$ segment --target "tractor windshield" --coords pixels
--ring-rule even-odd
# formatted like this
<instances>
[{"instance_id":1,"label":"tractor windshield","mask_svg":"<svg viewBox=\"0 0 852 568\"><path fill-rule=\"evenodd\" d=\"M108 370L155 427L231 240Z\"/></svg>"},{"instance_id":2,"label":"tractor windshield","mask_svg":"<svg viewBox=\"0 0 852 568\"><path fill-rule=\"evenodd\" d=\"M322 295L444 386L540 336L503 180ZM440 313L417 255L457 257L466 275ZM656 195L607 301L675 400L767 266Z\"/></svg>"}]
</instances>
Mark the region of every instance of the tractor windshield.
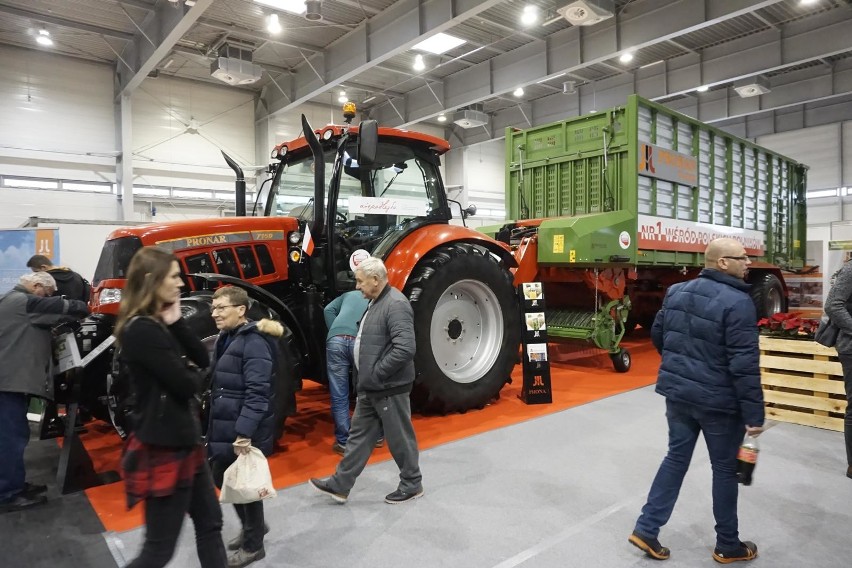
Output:
<instances>
[{"instance_id":1,"label":"tractor windshield","mask_svg":"<svg viewBox=\"0 0 852 568\"><path fill-rule=\"evenodd\" d=\"M371 252L379 242L392 233L403 231L420 220L450 219L450 212L444 201L437 157L427 150L419 150L404 142L399 143L384 141L379 143L376 161L368 167L362 167L357 161L357 144L352 140L339 149L332 148L326 151L326 199L336 199L335 217L326 221L335 225L335 234L342 238L349 248L363 248ZM283 169L274 188L272 214L296 217L308 221L312 219L314 203L312 156L308 155L282 164Z\"/></svg>"}]
</instances>

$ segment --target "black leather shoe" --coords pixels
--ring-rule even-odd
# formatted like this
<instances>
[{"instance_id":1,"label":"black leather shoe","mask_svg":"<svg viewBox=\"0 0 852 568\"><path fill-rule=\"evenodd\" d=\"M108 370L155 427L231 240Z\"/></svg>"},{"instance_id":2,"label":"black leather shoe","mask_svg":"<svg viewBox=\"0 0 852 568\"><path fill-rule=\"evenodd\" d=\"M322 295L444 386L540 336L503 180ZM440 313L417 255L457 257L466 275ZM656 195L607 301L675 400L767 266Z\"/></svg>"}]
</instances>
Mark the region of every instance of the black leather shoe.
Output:
<instances>
[{"instance_id":1,"label":"black leather shoe","mask_svg":"<svg viewBox=\"0 0 852 568\"><path fill-rule=\"evenodd\" d=\"M414 492L406 492L398 489L385 497L385 502L389 504L398 504L414 500L422 496L424 492L422 488Z\"/></svg>"},{"instance_id":2,"label":"black leather shoe","mask_svg":"<svg viewBox=\"0 0 852 568\"><path fill-rule=\"evenodd\" d=\"M44 494L47 490L47 486L43 484L37 484L26 482L24 488L22 492L31 495Z\"/></svg>"},{"instance_id":3,"label":"black leather shoe","mask_svg":"<svg viewBox=\"0 0 852 568\"><path fill-rule=\"evenodd\" d=\"M7 501L0 503L0 513L11 512L23 510L46 503L47 499L45 495L29 495L22 493Z\"/></svg>"},{"instance_id":4,"label":"black leather shoe","mask_svg":"<svg viewBox=\"0 0 852 568\"><path fill-rule=\"evenodd\" d=\"M311 478L308 483L318 492L328 495L335 501L342 504L348 500L348 492L344 493L336 491L329 486L327 482L317 478Z\"/></svg>"},{"instance_id":5,"label":"black leather shoe","mask_svg":"<svg viewBox=\"0 0 852 568\"><path fill-rule=\"evenodd\" d=\"M241 549L244 541L244 530L241 530L237 537L228 542L226 546L228 550L235 551ZM268 534L270 530L268 524L264 524L264 535Z\"/></svg>"},{"instance_id":6,"label":"black leather shoe","mask_svg":"<svg viewBox=\"0 0 852 568\"><path fill-rule=\"evenodd\" d=\"M847 470L846 475L848 478L852 478L852 466L848 466Z\"/></svg>"}]
</instances>

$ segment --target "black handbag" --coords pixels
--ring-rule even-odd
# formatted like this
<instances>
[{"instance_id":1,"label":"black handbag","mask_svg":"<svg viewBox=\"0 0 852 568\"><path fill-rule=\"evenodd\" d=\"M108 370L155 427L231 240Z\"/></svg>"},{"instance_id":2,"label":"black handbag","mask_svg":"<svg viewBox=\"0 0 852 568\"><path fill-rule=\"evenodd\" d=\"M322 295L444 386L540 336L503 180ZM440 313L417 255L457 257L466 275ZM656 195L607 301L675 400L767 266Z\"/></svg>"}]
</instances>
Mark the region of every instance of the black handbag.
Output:
<instances>
[{"instance_id":1,"label":"black handbag","mask_svg":"<svg viewBox=\"0 0 852 568\"><path fill-rule=\"evenodd\" d=\"M832 323L828 315L823 315L820 321L820 323L814 335L814 340L821 345L828 347L835 347L839 334L840 329Z\"/></svg>"}]
</instances>

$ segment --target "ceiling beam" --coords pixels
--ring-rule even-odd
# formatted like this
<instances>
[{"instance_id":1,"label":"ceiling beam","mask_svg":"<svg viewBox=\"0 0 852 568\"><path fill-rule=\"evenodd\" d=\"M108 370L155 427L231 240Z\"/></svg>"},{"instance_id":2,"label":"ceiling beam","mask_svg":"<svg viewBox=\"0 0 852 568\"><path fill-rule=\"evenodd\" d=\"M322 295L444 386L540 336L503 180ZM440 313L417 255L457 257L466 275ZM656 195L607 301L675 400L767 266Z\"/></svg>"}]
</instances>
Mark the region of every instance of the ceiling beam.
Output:
<instances>
[{"instance_id":1,"label":"ceiling beam","mask_svg":"<svg viewBox=\"0 0 852 568\"><path fill-rule=\"evenodd\" d=\"M265 88L262 95L265 100L265 107L271 116L290 110L315 97L409 49L414 45L440 32L449 31L454 26L500 3L503 0L445 0L430 2L421 2L417 0L399 0L392 5L363 23L318 53L310 57L308 62L313 69L319 70L320 78L312 70L301 67L282 88L288 92L288 96L284 96L276 89Z\"/></svg>"},{"instance_id":2,"label":"ceiling beam","mask_svg":"<svg viewBox=\"0 0 852 568\"><path fill-rule=\"evenodd\" d=\"M130 41L135 37L132 33L102 27L57 17L47 14L43 14L10 6L0 5L0 13L5 13L39 22L100 35Z\"/></svg>"},{"instance_id":3,"label":"ceiling beam","mask_svg":"<svg viewBox=\"0 0 852 568\"><path fill-rule=\"evenodd\" d=\"M168 2L159 2L154 10L141 25L142 31L134 35L133 39L127 46L121 57L133 67L129 70L127 66L117 64L115 93L117 98L132 93L165 56L172 50L180 39L188 32L214 0L197 0L195 5L188 8L182 4L175 6ZM153 38L154 44L147 38Z\"/></svg>"},{"instance_id":4,"label":"ceiling beam","mask_svg":"<svg viewBox=\"0 0 852 568\"><path fill-rule=\"evenodd\" d=\"M576 95L553 94L532 101L531 120L535 126L624 104L629 95L635 93L664 104L668 107L708 123L714 123L804 104L852 95L852 58L839 61L831 70L820 65L772 77L770 93L759 97L741 98L730 88L700 93L695 96L664 102L668 95L660 96L660 84L675 82L676 70L670 70L668 76L642 77L621 76L609 78L592 85L581 86ZM525 118L512 107L492 114L493 129L499 138L506 127L528 128ZM480 132L472 131L464 137L466 144L483 142L487 138Z\"/></svg>"},{"instance_id":5,"label":"ceiling beam","mask_svg":"<svg viewBox=\"0 0 852 568\"><path fill-rule=\"evenodd\" d=\"M408 98L413 105L402 110L407 119L401 121L384 108L377 118L382 123L395 126L407 126L422 120L430 119L447 110L470 105L555 76L565 72L577 72L589 66L602 63L617 57L626 50L637 51L744 15L777 3L782 0L741 0L734 2L727 0L644 0L642 9L587 28L576 26L557 31L541 41L532 42L444 78L444 105L437 104L432 96L422 88L410 93Z\"/></svg>"}]
</instances>

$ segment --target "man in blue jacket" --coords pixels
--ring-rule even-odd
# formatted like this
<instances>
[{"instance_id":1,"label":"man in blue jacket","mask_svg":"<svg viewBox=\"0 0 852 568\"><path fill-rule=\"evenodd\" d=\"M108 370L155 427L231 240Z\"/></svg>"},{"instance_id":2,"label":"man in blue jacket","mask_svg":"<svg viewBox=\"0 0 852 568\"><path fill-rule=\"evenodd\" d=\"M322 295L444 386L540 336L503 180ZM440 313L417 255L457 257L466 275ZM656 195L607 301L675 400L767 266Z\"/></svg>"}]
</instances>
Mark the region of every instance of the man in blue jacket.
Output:
<instances>
[{"instance_id":1,"label":"man in blue jacket","mask_svg":"<svg viewBox=\"0 0 852 568\"><path fill-rule=\"evenodd\" d=\"M717 543L713 553L714 560L721 563L752 560L758 556L756 544L739 540L737 510L738 484L736 473L738 447L745 433L756 436L761 432L764 419L764 404L760 381L758 333L756 311L744 278L751 263L742 244L735 239L721 238L711 242L705 252L705 267L696 279L674 285L668 290L651 332L653 343L662 356L656 391L665 397L669 434L669 448L652 484L648 498L629 541L654 559L666 560L671 552L658 542L658 533L671 516L699 434L703 433L711 462L713 475L713 511L716 522Z\"/></svg>"},{"instance_id":2,"label":"man in blue jacket","mask_svg":"<svg viewBox=\"0 0 852 568\"><path fill-rule=\"evenodd\" d=\"M383 429L389 450L400 470L398 489L384 497L387 504L398 504L414 500L423 495L422 477L419 465L419 452L411 419L410 394L415 379L414 360L416 349L412 308L407 298L399 291L389 285L386 267L380 259L371 256L360 263L355 271L356 286L371 303L361 321L354 348L357 376L357 400L345 453L334 474L326 480L312 478L309 482L313 488L340 503L345 503L358 476L363 470Z\"/></svg>"},{"instance_id":3,"label":"man in blue jacket","mask_svg":"<svg viewBox=\"0 0 852 568\"><path fill-rule=\"evenodd\" d=\"M275 428L273 396L277 346L277 338L283 336L283 325L272 320L249 321L246 315L250 301L245 290L230 285L219 289L213 294L212 315L215 323L220 332L215 345L208 445L214 480L221 489L225 469L236 460L236 455L247 451L250 446L258 447L266 456L272 454ZM233 505L243 526L240 534L226 546L235 553L228 558L229 567L243 567L265 557L263 540L266 529L262 501Z\"/></svg>"}]
</instances>

